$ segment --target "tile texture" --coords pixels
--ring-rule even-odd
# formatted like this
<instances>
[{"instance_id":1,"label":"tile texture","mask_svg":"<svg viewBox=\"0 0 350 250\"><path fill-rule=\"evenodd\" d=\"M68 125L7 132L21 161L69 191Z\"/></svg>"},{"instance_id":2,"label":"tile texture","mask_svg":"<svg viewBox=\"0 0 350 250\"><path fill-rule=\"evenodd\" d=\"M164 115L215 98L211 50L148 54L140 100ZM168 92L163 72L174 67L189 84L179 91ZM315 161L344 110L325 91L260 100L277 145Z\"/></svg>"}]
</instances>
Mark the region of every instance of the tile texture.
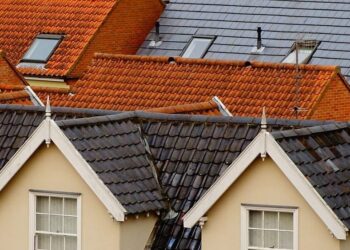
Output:
<instances>
[{"instance_id":1,"label":"tile texture","mask_svg":"<svg viewBox=\"0 0 350 250\"><path fill-rule=\"evenodd\" d=\"M340 124L333 124L282 132L272 133L279 144L323 199L345 225L346 227L350 228L350 123L344 123Z\"/></svg>"},{"instance_id":2,"label":"tile texture","mask_svg":"<svg viewBox=\"0 0 350 250\"><path fill-rule=\"evenodd\" d=\"M171 0L160 17L160 35L163 42L159 47L152 48L148 45L154 38L155 29L152 30L137 54L146 55L180 56L193 36L211 36L215 38L214 42L204 58L243 60L254 60L274 62L281 62L289 52L295 41L299 39L312 39L321 42L311 59L310 64L333 65L341 65L343 75L350 76L350 45L347 40L350 33L349 23L350 7L350 1L309 0L302 1L288 0L218 0L214 1L208 0ZM257 27L262 27L262 43L265 48L262 53L252 54L252 49L256 47Z\"/></svg>"},{"instance_id":3,"label":"tile texture","mask_svg":"<svg viewBox=\"0 0 350 250\"><path fill-rule=\"evenodd\" d=\"M116 0L103 0L99 1L91 0L79 0L75 1L65 0L33 0L29 1L25 0L2 0L0 3L0 48L5 50L12 64L17 65L37 35L41 33L61 34L65 37L55 52L49 60L44 69L26 68L20 68L21 72L25 74L30 74L50 76L64 76L73 65L115 4Z\"/></svg>"},{"instance_id":4,"label":"tile texture","mask_svg":"<svg viewBox=\"0 0 350 250\"><path fill-rule=\"evenodd\" d=\"M74 94L64 98L60 95L51 95L52 105L59 106L93 108L116 110L142 110L193 103L205 102L217 95L233 115L240 116L252 116L259 117L262 109L265 105L269 117L288 118L295 118L294 107L298 105L303 110L299 114L299 118L307 118L311 116L318 102L323 96L325 89L336 81L340 81L342 85L346 84L338 73L339 68L332 66L322 66L306 65L300 66L300 79L297 84L295 69L292 65L254 62L205 60L160 57L97 54L87 72L82 79L72 85L76 89ZM345 87L345 94L350 95L349 89Z\"/></svg>"}]
</instances>

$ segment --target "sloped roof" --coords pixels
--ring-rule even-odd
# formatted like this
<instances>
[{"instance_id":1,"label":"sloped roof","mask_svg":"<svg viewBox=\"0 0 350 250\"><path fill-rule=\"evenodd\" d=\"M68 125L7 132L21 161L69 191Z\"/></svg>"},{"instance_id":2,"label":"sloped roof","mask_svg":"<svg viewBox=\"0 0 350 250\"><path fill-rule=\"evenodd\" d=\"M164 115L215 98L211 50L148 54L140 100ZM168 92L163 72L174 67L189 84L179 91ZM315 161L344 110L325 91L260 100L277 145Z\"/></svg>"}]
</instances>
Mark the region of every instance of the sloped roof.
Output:
<instances>
[{"instance_id":1,"label":"sloped roof","mask_svg":"<svg viewBox=\"0 0 350 250\"><path fill-rule=\"evenodd\" d=\"M76 121L59 121L57 123L72 143L101 179L127 211L130 214L162 210L167 208L158 179L157 172L141 136L141 130L138 124L135 124L130 121L122 121L114 120L111 118L98 117L94 118Z\"/></svg>"},{"instance_id":2,"label":"sloped roof","mask_svg":"<svg viewBox=\"0 0 350 250\"><path fill-rule=\"evenodd\" d=\"M93 108L127 111L132 110L144 110L162 107L208 101L215 96L219 97L233 115L240 116L260 116L262 107L266 107L269 117L290 118L295 118L294 108L297 104L297 94L296 71L294 66L289 64L279 64L255 62L205 60L178 58L118 55L97 54L85 75L77 82L73 84L76 94L66 97L59 96L51 98L53 105L58 106ZM303 65L300 68L299 93L299 105L304 110L299 115L300 119L309 117L325 89L338 75L339 69L334 66L325 66Z\"/></svg>"},{"instance_id":3,"label":"sloped roof","mask_svg":"<svg viewBox=\"0 0 350 250\"><path fill-rule=\"evenodd\" d=\"M81 53L113 7L117 0L105 0L101 1L89 0L78 0L74 1L64 0L33 0L29 1L25 0L2 0L0 3L0 48L6 51L8 57L12 64L17 65L37 35L41 33L62 34L64 38L53 55L49 60L44 69L24 68L18 69L25 74L30 74L50 76L64 76L77 60Z\"/></svg>"},{"instance_id":4,"label":"sloped roof","mask_svg":"<svg viewBox=\"0 0 350 250\"><path fill-rule=\"evenodd\" d=\"M0 170L23 144L26 140L45 118L45 108L37 106L4 105L0 104ZM52 108L52 118L56 120L77 118L82 117L102 115L111 114L116 112L97 110L90 110L66 108Z\"/></svg>"},{"instance_id":5,"label":"sloped roof","mask_svg":"<svg viewBox=\"0 0 350 250\"><path fill-rule=\"evenodd\" d=\"M207 0L172 0L167 5L160 19L160 31L163 43L158 47L151 49L148 45L154 37L154 29L148 36L137 54L148 55L180 56L188 43L193 36L211 36L216 37L205 58L244 60L255 60L275 62L281 62L288 53L297 39L313 39L321 42L313 55L310 63L324 65L341 65L343 75L350 76L350 45L347 40L350 32L349 20L350 10L350 2L346 1L311 0L298 1L290 0L257 0L253 1L239 0L219 0L215 1ZM256 54L251 53L256 44L257 34L257 27L262 27L262 43L265 48L262 53Z\"/></svg>"},{"instance_id":6,"label":"sloped roof","mask_svg":"<svg viewBox=\"0 0 350 250\"><path fill-rule=\"evenodd\" d=\"M5 104L13 104L34 105L30 98L29 94L25 91L25 87L28 85L23 77L17 70L8 60L4 52L0 50L0 73L1 71L0 78L0 103Z\"/></svg>"},{"instance_id":7,"label":"sloped roof","mask_svg":"<svg viewBox=\"0 0 350 250\"><path fill-rule=\"evenodd\" d=\"M280 132L276 132L272 133L275 139L319 194L325 201L347 228L350 228L350 135L350 123L344 123L340 124L333 124Z\"/></svg>"},{"instance_id":8,"label":"sloped roof","mask_svg":"<svg viewBox=\"0 0 350 250\"><path fill-rule=\"evenodd\" d=\"M260 129L260 119L235 117L175 115L143 112L126 112L115 115L109 115L116 113L109 111L86 110L65 108L53 108L53 117L58 120L81 117L108 115L103 117L78 119L62 122L58 122L76 147L89 162L113 192L114 181L127 176L115 176L115 169L105 163L106 159L125 162L131 159L127 155L131 155L133 159L143 158L146 147L141 146L140 139L144 140L144 145L148 145L150 155L158 172L159 182L165 197L169 198L170 206L174 213L169 219L164 217L157 223L155 236L152 249L200 249L200 242L201 232L198 226L191 229L184 229L182 222L182 217L197 201L256 135ZM0 105L0 167L4 166L45 117L44 108L12 105ZM328 122L268 119L269 130L281 130L327 124ZM130 211L137 211L135 200L128 200L125 192L123 202L126 207L130 207ZM91 154L96 154L101 161L91 158ZM103 132L112 135L105 138L100 136ZM130 144L135 146L129 147L122 147ZM131 161L130 165L134 166L135 162ZM125 184L126 190L131 187ZM117 188L114 193L119 193ZM117 135L121 136L119 141Z\"/></svg>"},{"instance_id":9,"label":"sloped roof","mask_svg":"<svg viewBox=\"0 0 350 250\"><path fill-rule=\"evenodd\" d=\"M161 113L170 114L184 114L205 115L222 115L217 104L213 100L209 100L211 101L203 102L186 104L171 106L166 107L152 108L144 111L149 112Z\"/></svg>"}]
</instances>

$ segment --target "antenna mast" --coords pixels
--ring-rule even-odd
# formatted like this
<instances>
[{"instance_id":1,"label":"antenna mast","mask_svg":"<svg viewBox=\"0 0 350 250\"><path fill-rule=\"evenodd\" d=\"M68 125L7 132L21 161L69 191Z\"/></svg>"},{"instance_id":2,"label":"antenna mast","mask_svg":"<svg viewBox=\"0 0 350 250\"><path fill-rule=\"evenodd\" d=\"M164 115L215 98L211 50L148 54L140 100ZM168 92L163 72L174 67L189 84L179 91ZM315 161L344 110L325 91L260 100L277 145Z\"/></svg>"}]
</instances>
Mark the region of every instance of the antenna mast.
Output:
<instances>
[{"instance_id":1,"label":"antenna mast","mask_svg":"<svg viewBox=\"0 0 350 250\"><path fill-rule=\"evenodd\" d=\"M296 68L296 72L295 91L295 104L294 111L296 119L298 119L298 115L301 110L300 103L300 81L301 77L299 67L299 47L301 42L300 40L296 40L295 46L296 58L296 65L295 63Z\"/></svg>"}]
</instances>

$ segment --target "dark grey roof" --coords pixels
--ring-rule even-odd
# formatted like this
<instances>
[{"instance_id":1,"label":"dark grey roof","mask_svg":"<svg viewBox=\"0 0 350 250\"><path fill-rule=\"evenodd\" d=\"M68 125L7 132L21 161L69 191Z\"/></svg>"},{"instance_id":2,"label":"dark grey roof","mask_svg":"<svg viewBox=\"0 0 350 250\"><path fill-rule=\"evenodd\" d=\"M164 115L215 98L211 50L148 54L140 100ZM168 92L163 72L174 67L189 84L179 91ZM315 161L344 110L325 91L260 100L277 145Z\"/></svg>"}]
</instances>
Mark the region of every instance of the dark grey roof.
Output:
<instances>
[{"instance_id":1,"label":"dark grey roof","mask_svg":"<svg viewBox=\"0 0 350 250\"><path fill-rule=\"evenodd\" d=\"M205 57L209 58L243 60L257 60L275 62L281 62L288 53L296 39L314 39L321 42L311 60L310 64L333 65L341 65L343 75L350 76L350 44L348 40L350 33L350 2L346 0L306 0L300 1L288 0L176 0L172 0L167 5L160 19L160 31L163 42L158 48L149 48L149 42L153 39L154 29L153 29L137 53L143 55L156 55L179 56L194 35L217 36ZM262 27L262 35L264 50L261 54L251 54L252 49L256 44L257 31L258 26Z\"/></svg>"},{"instance_id":2,"label":"dark grey roof","mask_svg":"<svg viewBox=\"0 0 350 250\"><path fill-rule=\"evenodd\" d=\"M45 108L43 107L12 105L0 105L0 170L15 153L19 148L32 133L35 129L43 120L45 116ZM56 120L71 119L91 116L112 114L112 111L107 111L83 109L65 108L58 108L52 107L52 118Z\"/></svg>"},{"instance_id":3,"label":"dark grey roof","mask_svg":"<svg viewBox=\"0 0 350 250\"><path fill-rule=\"evenodd\" d=\"M91 124L91 120L102 120L98 117L90 119L86 124L80 121L74 124L74 119L68 126L63 122L58 122L65 134L80 153L127 211L130 214L162 210L167 208L165 200L162 194L162 190L159 184L157 171L146 148L139 125L129 120L122 120L98 122Z\"/></svg>"},{"instance_id":4,"label":"dark grey roof","mask_svg":"<svg viewBox=\"0 0 350 250\"><path fill-rule=\"evenodd\" d=\"M272 133L279 144L309 181L329 206L348 228L350 228L350 123L343 123L341 124L333 124L300 129L282 132Z\"/></svg>"},{"instance_id":5,"label":"dark grey roof","mask_svg":"<svg viewBox=\"0 0 350 250\"><path fill-rule=\"evenodd\" d=\"M153 245L153 249L200 249L200 228L185 229L182 224L182 217L195 203L259 132L260 119L256 118L175 115L139 112L126 112L115 115L108 115L97 117L67 120L61 119L77 117L77 109L61 109L63 113L53 112L58 124L107 185L116 195L120 195L123 205L131 211L140 211L137 209L149 209L148 204L146 207L135 205L138 200L142 200L147 192L143 192L130 184L130 180L140 181L142 188L153 190L155 180L150 177L150 172L153 162L158 172L158 178L164 197L169 199L170 205L173 212L171 219L162 218L157 224ZM34 108L0 105L0 153L7 152L2 158L2 167L44 118L44 108ZM269 130L273 131L327 124L328 122L268 119ZM141 171L146 170L146 179L150 178L150 182L143 183L143 176L137 176L139 167ZM101 115L98 111L85 110L80 116ZM127 195L129 189L137 193L142 192L139 196L131 197ZM115 175L119 169L132 175ZM149 201L160 195L154 188L156 194L152 194ZM155 200L156 205L162 202ZM133 175L140 178L135 180Z\"/></svg>"}]
</instances>

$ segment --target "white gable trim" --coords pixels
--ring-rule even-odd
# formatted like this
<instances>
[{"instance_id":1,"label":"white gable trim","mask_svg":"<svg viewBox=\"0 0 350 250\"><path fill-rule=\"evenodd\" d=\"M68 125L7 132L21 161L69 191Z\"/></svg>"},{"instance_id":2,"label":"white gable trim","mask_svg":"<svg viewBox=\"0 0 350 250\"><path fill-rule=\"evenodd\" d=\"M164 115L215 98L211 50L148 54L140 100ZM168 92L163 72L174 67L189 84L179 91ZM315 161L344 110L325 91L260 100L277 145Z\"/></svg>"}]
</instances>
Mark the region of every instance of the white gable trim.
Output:
<instances>
[{"instance_id":1,"label":"white gable trim","mask_svg":"<svg viewBox=\"0 0 350 250\"><path fill-rule=\"evenodd\" d=\"M53 120L44 120L39 126L9 161L0 172L0 192L21 168L25 163L36 151L39 146L42 145L46 138L48 133L47 131L50 131L50 137L52 141L63 154L86 183L92 190L108 210L111 215L118 221L124 221L126 210L112 193L105 185L102 181L83 158L66 136L64 134Z\"/></svg>"},{"instance_id":2,"label":"white gable trim","mask_svg":"<svg viewBox=\"0 0 350 250\"><path fill-rule=\"evenodd\" d=\"M185 228L191 228L198 222L201 217L205 215L208 211L224 193L239 177L249 166L256 157L260 154L263 147L266 147L266 152L295 187L306 201L337 239L342 240L346 240L346 233L348 230L309 182L274 139L269 133L263 133L262 131L230 166L227 170L213 185L195 205L183 218Z\"/></svg>"}]
</instances>

